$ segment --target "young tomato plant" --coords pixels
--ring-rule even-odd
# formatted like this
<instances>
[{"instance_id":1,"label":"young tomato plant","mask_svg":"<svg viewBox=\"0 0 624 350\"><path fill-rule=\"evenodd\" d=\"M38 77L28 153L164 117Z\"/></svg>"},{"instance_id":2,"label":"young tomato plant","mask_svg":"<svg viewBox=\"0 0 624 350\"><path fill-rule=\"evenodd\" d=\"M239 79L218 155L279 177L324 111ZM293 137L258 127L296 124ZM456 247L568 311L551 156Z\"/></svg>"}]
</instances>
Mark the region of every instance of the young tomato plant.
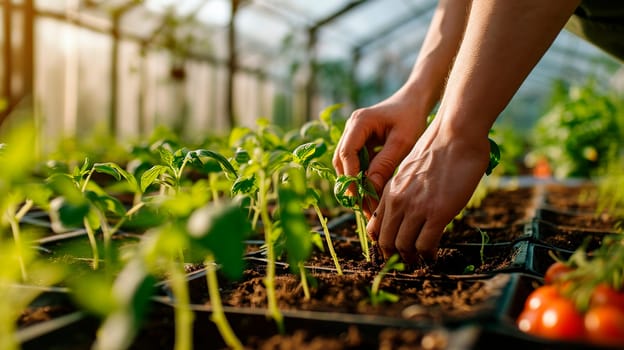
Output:
<instances>
[{"instance_id":1,"label":"young tomato plant","mask_svg":"<svg viewBox=\"0 0 624 350\"><path fill-rule=\"evenodd\" d=\"M48 184L58 196L50 202L50 216L54 227L61 229L66 226L76 227L82 224L87 232L93 255L93 262L92 267L97 270L99 266L100 259L97 244L96 231L101 229L104 246L104 261L109 266L113 265L114 259L111 244L112 237L117 231L126 218L136 212L142 207L144 203L139 203L128 211L119 200L105 192L102 188L90 180L93 173L98 172L111 175L117 180L121 179L120 167L111 163L99 163L91 164L87 158L80 168L75 168L72 174L62 173L53 173L47 180ZM116 225L111 225L108 215L113 215L120 219ZM134 179L128 175L127 179Z\"/></svg>"},{"instance_id":2,"label":"young tomato plant","mask_svg":"<svg viewBox=\"0 0 624 350\"><path fill-rule=\"evenodd\" d=\"M35 165L35 127L27 124L5 132L2 136L6 144L0 144L0 164L2 168L0 175L0 210L3 220L0 230L0 256L2 260L0 267L0 349L17 350L21 345L16 330L19 318L23 312L47 287L56 285L65 278L66 270L59 265L52 265L40 258L36 251L29 246L39 232L32 232L19 227L19 220L31 207L33 203L39 201L43 202L47 201L48 192L38 184L32 176ZM27 282L31 287L21 285Z\"/></svg>"},{"instance_id":3,"label":"young tomato plant","mask_svg":"<svg viewBox=\"0 0 624 350\"><path fill-rule=\"evenodd\" d=\"M141 176L140 185L144 193L152 184L156 184L160 185L160 194L162 195L169 191L175 193L179 190L183 180L184 171L189 164L193 166L201 167L207 159L212 159L217 161L223 170L223 171L236 178L236 171L230 162L220 153L204 149L199 149L190 151L185 149L179 149L174 152L168 147L161 146L158 150L160 158L160 162L144 172Z\"/></svg>"},{"instance_id":4,"label":"young tomato plant","mask_svg":"<svg viewBox=\"0 0 624 350\"><path fill-rule=\"evenodd\" d=\"M383 279L389 272L394 271L403 271L405 267L403 263L399 261L399 256L395 254L387 260L382 268L375 277L369 292L371 304L375 306L379 305L385 302L389 302L394 303L399 300L399 296L382 290L380 288L381 283Z\"/></svg>"},{"instance_id":5,"label":"young tomato plant","mask_svg":"<svg viewBox=\"0 0 624 350\"><path fill-rule=\"evenodd\" d=\"M283 168L291 159L290 153L284 150L282 140L270 129L261 123L259 132L244 131L240 129L231 135L231 143L236 143L243 149L238 151L236 159L240 160L237 178L232 185L232 193L246 195L249 199L250 207L253 212L252 227L256 230L259 219L262 224L266 252L267 268L264 283L266 289L268 306L267 311L270 316L276 323L281 332L284 328L282 314L277 305L277 298L275 292L275 264L277 255L276 244L282 232L276 226L269 209L278 197L277 189L279 189L280 173Z\"/></svg>"},{"instance_id":6,"label":"young tomato plant","mask_svg":"<svg viewBox=\"0 0 624 350\"><path fill-rule=\"evenodd\" d=\"M337 177L334 188L334 193L339 204L343 206L354 210L356 221L356 229L363 253L364 257L367 262L371 261L369 246L369 239L366 230L366 217L363 211L364 201L370 198L379 199L373 187L367 180L362 170L357 176L342 175ZM352 192L351 188L355 188L355 193ZM361 164L363 163L361 159Z\"/></svg>"},{"instance_id":7,"label":"young tomato plant","mask_svg":"<svg viewBox=\"0 0 624 350\"><path fill-rule=\"evenodd\" d=\"M306 182L313 183L312 174L316 172L320 176L331 181L335 179L334 171L321 162L316 159L325 153L327 149L323 141L319 142L312 142L303 144L297 147L293 152L294 161L298 164L303 167L306 175ZM317 191L312 188L308 185L308 191L304 195L306 198L307 207L311 206L314 210L320 222L327 245L338 274L343 275L342 269L338 260L327 224L327 218L323 215L319 205L320 197Z\"/></svg>"},{"instance_id":8,"label":"young tomato plant","mask_svg":"<svg viewBox=\"0 0 624 350\"><path fill-rule=\"evenodd\" d=\"M285 178L278 190L279 220L278 223L284 235L286 252L292 270L300 275L302 287L306 299L310 299L310 294L308 284L308 279L304 265L311 252L313 234L310 229L303 213L305 208L306 194L307 191L306 186L305 176L301 168L296 166L289 169L285 170Z\"/></svg>"},{"instance_id":9,"label":"young tomato plant","mask_svg":"<svg viewBox=\"0 0 624 350\"><path fill-rule=\"evenodd\" d=\"M229 347L240 349L242 346L227 322L221 303L215 268L217 263L220 267L220 271L229 278L238 278L242 273L244 262L243 258L244 248L243 240L250 231L250 225L246 215L237 201L213 203L209 203L210 192L204 181L198 181L189 189L168 197L161 203L161 210L168 215L168 220L162 225L147 232L141 248L141 253L150 271L155 274L166 274L169 278L169 282L175 301L175 316L176 350L187 350L192 348L192 334L194 314L191 310L184 265L188 260L202 262L206 265L206 272L210 301L213 311L212 318Z\"/></svg>"}]
</instances>

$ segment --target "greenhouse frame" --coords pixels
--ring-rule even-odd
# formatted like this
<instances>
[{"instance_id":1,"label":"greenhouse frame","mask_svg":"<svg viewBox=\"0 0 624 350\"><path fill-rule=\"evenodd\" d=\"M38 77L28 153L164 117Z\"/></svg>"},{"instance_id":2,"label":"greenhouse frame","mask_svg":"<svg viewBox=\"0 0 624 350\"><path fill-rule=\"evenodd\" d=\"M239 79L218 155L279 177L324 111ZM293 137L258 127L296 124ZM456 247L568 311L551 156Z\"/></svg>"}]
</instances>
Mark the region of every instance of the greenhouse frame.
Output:
<instances>
[{"instance_id":1,"label":"greenhouse frame","mask_svg":"<svg viewBox=\"0 0 624 350\"><path fill-rule=\"evenodd\" d=\"M488 130L484 129L477 148L463 147L460 159L427 178L434 152L419 152L437 121L438 100L413 140L387 140L419 128L380 114L378 124L356 118L393 95L409 78L441 0L0 0L0 260L0 350L39 349L379 349L426 349L565 348L606 349L624 347L624 127L624 67L621 60L563 28ZM429 257L420 244L428 227L458 201L459 185L474 178L474 191L446 225L440 225L437 247ZM383 161L389 165L382 184L372 180ZM351 150L356 134L361 128L367 138ZM470 165L484 163L472 177Z\"/></svg>"}]
</instances>

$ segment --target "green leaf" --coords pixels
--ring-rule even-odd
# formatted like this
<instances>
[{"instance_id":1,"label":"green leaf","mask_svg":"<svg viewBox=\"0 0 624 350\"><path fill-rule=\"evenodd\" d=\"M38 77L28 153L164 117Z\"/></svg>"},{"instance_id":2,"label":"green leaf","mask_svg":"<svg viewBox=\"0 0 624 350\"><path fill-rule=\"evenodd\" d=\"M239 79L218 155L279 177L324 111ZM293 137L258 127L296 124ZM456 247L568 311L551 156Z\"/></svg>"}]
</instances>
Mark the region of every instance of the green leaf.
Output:
<instances>
[{"instance_id":1,"label":"green leaf","mask_svg":"<svg viewBox=\"0 0 624 350\"><path fill-rule=\"evenodd\" d=\"M322 110L319 117L322 122L329 126L333 124L332 120L332 116L334 113L336 111L343 107L343 104L334 104L329 106Z\"/></svg>"},{"instance_id":2,"label":"green leaf","mask_svg":"<svg viewBox=\"0 0 624 350\"><path fill-rule=\"evenodd\" d=\"M113 176L118 182L121 178L120 174L112 163L95 163L93 166L93 170L99 173L102 173L107 174ZM117 168L119 168L118 165Z\"/></svg>"},{"instance_id":3,"label":"green leaf","mask_svg":"<svg viewBox=\"0 0 624 350\"><path fill-rule=\"evenodd\" d=\"M79 171L81 176L87 173L90 166L90 160L87 158L86 157Z\"/></svg>"},{"instance_id":4,"label":"green leaf","mask_svg":"<svg viewBox=\"0 0 624 350\"><path fill-rule=\"evenodd\" d=\"M162 147L161 147L157 150L159 150L159 154L161 161L165 164L169 166L173 166L174 164L174 155L169 149Z\"/></svg>"},{"instance_id":5,"label":"green leaf","mask_svg":"<svg viewBox=\"0 0 624 350\"><path fill-rule=\"evenodd\" d=\"M359 179L356 177L344 175L340 175L336 180L334 187L334 194L339 204L343 206L348 208L352 208L356 206L358 202L358 198L353 194L347 193L348 190L352 183L357 185Z\"/></svg>"},{"instance_id":6,"label":"green leaf","mask_svg":"<svg viewBox=\"0 0 624 350\"><path fill-rule=\"evenodd\" d=\"M200 160L200 157L206 157L211 158L215 160L219 163L223 170L229 173L234 176L238 176L236 170L232 165L227 159L227 158L220 154L216 152L204 149L200 149L198 150L192 151L187 154L187 156L196 157Z\"/></svg>"},{"instance_id":7,"label":"green leaf","mask_svg":"<svg viewBox=\"0 0 624 350\"><path fill-rule=\"evenodd\" d=\"M188 220L187 227L189 233L195 242L194 244L212 252L215 258L215 261L221 265L221 269L227 277L236 279L241 277L244 266L244 245L243 240L251 231L251 225L247 217L246 212L241 209L239 204L235 202L230 202L224 205L212 204L212 203L194 211Z\"/></svg>"},{"instance_id":8,"label":"green leaf","mask_svg":"<svg viewBox=\"0 0 624 350\"><path fill-rule=\"evenodd\" d=\"M73 228L82 226L84 217L88 214L90 207L87 201L85 200L78 202L67 201L65 197L58 197L50 202L50 216L53 226L57 227L59 231L64 231L64 228Z\"/></svg>"},{"instance_id":9,"label":"green leaf","mask_svg":"<svg viewBox=\"0 0 624 350\"><path fill-rule=\"evenodd\" d=\"M98 194L94 192L90 191L86 191L86 195L89 200L99 209L104 213L110 212L115 214L121 217L125 215L126 211L125 207L118 199L107 194Z\"/></svg>"},{"instance_id":10,"label":"green leaf","mask_svg":"<svg viewBox=\"0 0 624 350\"><path fill-rule=\"evenodd\" d=\"M97 210L93 207L89 207L89 211L87 212L86 217L88 223L92 229L96 230L100 228L102 224L100 217L96 211Z\"/></svg>"},{"instance_id":11,"label":"green leaf","mask_svg":"<svg viewBox=\"0 0 624 350\"><path fill-rule=\"evenodd\" d=\"M237 163L239 164L243 164L248 163L251 158L248 152L244 149L239 147L236 151L235 154L234 158Z\"/></svg>"},{"instance_id":12,"label":"green leaf","mask_svg":"<svg viewBox=\"0 0 624 350\"><path fill-rule=\"evenodd\" d=\"M489 161L488 166L485 172L487 174L485 175L490 175L495 167L500 163L501 154L500 153L500 149L496 142L490 138L488 138L490 146Z\"/></svg>"},{"instance_id":13,"label":"green leaf","mask_svg":"<svg viewBox=\"0 0 624 350\"><path fill-rule=\"evenodd\" d=\"M81 192L68 174L56 173L49 177L46 181L49 187L56 193L66 198L67 201L74 203L79 203L84 200L83 196Z\"/></svg>"},{"instance_id":14,"label":"green leaf","mask_svg":"<svg viewBox=\"0 0 624 350\"><path fill-rule=\"evenodd\" d=\"M292 153L282 150L275 150L269 154L267 170L270 173L276 172L280 170L283 166L291 161L293 156Z\"/></svg>"},{"instance_id":15,"label":"green leaf","mask_svg":"<svg viewBox=\"0 0 624 350\"><path fill-rule=\"evenodd\" d=\"M137 259L129 262L120 273L115 281L112 290L112 297L115 307L108 310L107 315L98 332L101 336L97 336L97 343L95 347L99 349L125 349L130 347L135 336L145 318L144 316L148 310L148 306L150 305L156 279L148 273L142 263Z\"/></svg>"},{"instance_id":16,"label":"green leaf","mask_svg":"<svg viewBox=\"0 0 624 350\"><path fill-rule=\"evenodd\" d=\"M170 169L166 166L160 165L154 165L153 167L147 170L142 174L140 184L141 182L141 192L145 192L148 187L160 176L168 171Z\"/></svg>"},{"instance_id":17,"label":"green leaf","mask_svg":"<svg viewBox=\"0 0 624 350\"><path fill-rule=\"evenodd\" d=\"M238 194L248 194L255 193L258 189L257 182L255 174L250 176L244 176L237 178L232 186L231 192L235 195Z\"/></svg>"},{"instance_id":18,"label":"green leaf","mask_svg":"<svg viewBox=\"0 0 624 350\"><path fill-rule=\"evenodd\" d=\"M314 142L310 142L301 145L296 148L293 152L295 162L296 162L304 166L306 166L315 154L316 150L316 145Z\"/></svg>"},{"instance_id":19,"label":"green leaf","mask_svg":"<svg viewBox=\"0 0 624 350\"><path fill-rule=\"evenodd\" d=\"M300 129L300 135L308 139L322 138L326 137L328 129L321 121L317 120L313 120L304 124Z\"/></svg>"},{"instance_id":20,"label":"green leaf","mask_svg":"<svg viewBox=\"0 0 624 350\"><path fill-rule=\"evenodd\" d=\"M131 174L116 163L109 162L105 163L96 163L93 167L95 171L101 173L105 173L115 177L119 181L121 176L122 177L127 180L134 189L139 189L138 184L136 178Z\"/></svg>"},{"instance_id":21,"label":"green leaf","mask_svg":"<svg viewBox=\"0 0 624 350\"><path fill-rule=\"evenodd\" d=\"M291 268L297 269L299 263L307 260L310 255L312 247L312 241L309 227L304 214L304 209L300 199L300 194L291 188L283 187L278 190L280 220L284 235L287 254Z\"/></svg>"},{"instance_id":22,"label":"green leaf","mask_svg":"<svg viewBox=\"0 0 624 350\"><path fill-rule=\"evenodd\" d=\"M72 297L86 310L99 316L104 317L116 309L117 305L112 294L112 286L103 272L93 271L88 274L84 274L78 279L69 279L73 293L71 293Z\"/></svg>"},{"instance_id":23,"label":"green leaf","mask_svg":"<svg viewBox=\"0 0 624 350\"><path fill-rule=\"evenodd\" d=\"M465 267L463 273L466 274L473 274L475 270L475 266L471 264Z\"/></svg>"}]
</instances>

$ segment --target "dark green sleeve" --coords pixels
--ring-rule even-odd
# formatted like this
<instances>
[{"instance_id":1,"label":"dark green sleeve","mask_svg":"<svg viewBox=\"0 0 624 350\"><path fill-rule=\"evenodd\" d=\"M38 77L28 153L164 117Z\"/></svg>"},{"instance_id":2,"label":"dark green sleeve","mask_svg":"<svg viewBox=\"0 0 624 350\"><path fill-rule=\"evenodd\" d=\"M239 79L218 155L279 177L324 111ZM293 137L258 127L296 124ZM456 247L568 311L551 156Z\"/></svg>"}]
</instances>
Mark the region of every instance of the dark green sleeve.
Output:
<instances>
[{"instance_id":1,"label":"dark green sleeve","mask_svg":"<svg viewBox=\"0 0 624 350\"><path fill-rule=\"evenodd\" d=\"M586 40L622 61L624 61L624 1L614 0L584 0L577 9L564 28Z\"/></svg>"}]
</instances>

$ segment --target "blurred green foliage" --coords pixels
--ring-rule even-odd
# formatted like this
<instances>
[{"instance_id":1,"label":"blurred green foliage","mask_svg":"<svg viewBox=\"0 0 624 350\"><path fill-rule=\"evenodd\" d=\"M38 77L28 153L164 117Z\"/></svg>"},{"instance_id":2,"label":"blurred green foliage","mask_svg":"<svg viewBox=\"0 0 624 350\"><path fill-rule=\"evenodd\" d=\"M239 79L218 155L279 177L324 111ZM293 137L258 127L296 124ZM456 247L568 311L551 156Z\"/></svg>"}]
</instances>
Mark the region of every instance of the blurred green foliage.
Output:
<instances>
[{"instance_id":1,"label":"blurred green foliage","mask_svg":"<svg viewBox=\"0 0 624 350\"><path fill-rule=\"evenodd\" d=\"M532 157L544 157L549 161L554 175L559 178L568 177L590 177L597 174L600 168L606 166L612 157L622 146L623 102L615 93L601 90L595 81L591 80L585 84L577 86L568 86L561 82L556 83L553 89L550 106L545 114L535 125L532 135Z\"/></svg>"}]
</instances>

